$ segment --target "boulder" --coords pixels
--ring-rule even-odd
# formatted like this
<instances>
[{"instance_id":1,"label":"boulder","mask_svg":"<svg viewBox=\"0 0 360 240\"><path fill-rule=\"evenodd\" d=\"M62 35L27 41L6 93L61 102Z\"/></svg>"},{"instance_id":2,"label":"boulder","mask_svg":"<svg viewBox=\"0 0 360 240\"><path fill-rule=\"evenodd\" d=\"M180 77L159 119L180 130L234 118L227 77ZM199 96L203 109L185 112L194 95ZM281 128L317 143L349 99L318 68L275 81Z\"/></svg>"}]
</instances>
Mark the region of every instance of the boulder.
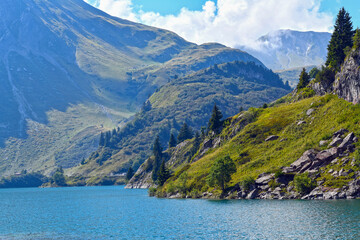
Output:
<instances>
[{"instance_id":1,"label":"boulder","mask_svg":"<svg viewBox=\"0 0 360 240\"><path fill-rule=\"evenodd\" d=\"M297 124L298 126L304 124L306 124L306 121L299 121Z\"/></svg>"},{"instance_id":2,"label":"boulder","mask_svg":"<svg viewBox=\"0 0 360 240\"><path fill-rule=\"evenodd\" d=\"M339 130L332 135L335 137L340 137L344 134L348 132L348 130L346 129L341 129Z\"/></svg>"},{"instance_id":3,"label":"boulder","mask_svg":"<svg viewBox=\"0 0 360 240\"><path fill-rule=\"evenodd\" d=\"M265 185L269 183L271 179L273 179L275 174L265 174L267 175L261 174L255 181L256 184L259 185Z\"/></svg>"},{"instance_id":4,"label":"boulder","mask_svg":"<svg viewBox=\"0 0 360 240\"><path fill-rule=\"evenodd\" d=\"M305 151L301 157L290 165L290 169L285 168L284 167L283 172L288 173L295 172L299 172L300 170L304 171L307 169L303 167L305 166L310 167L310 166L312 163L316 158L316 152L314 149L310 149L310 150Z\"/></svg>"},{"instance_id":5,"label":"boulder","mask_svg":"<svg viewBox=\"0 0 360 240\"><path fill-rule=\"evenodd\" d=\"M280 136L272 135L268 137L265 139L265 142L277 140L279 137Z\"/></svg>"},{"instance_id":6,"label":"boulder","mask_svg":"<svg viewBox=\"0 0 360 240\"><path fill-rule=\"evenodd\" d=\"M320 161L322 163L326 163L331 161L336 158L339 154L339 149L335 147L319 152L316 156L316 159Z\"/></svg>"},{"instance_id":7,"label":"boulder","mask_svg":"<svg viewBox=\"0 0 360 240\"><path fill-rule=\"evenodd\" d=\"M309 116L315 111L315 110L311 108L306 111L306 115Z\"/></svg>"},{"instance_id":8,"label":"boulder","mask_svg":"<svg viewBox=\"0 0 360 240\"><path fill-rule=\"evenodd\" d=\"M213 145L212 140L210 139L205 139L203 146L204 149L211 148Z\"/></svg>"},{"instance_id":9,"label":"boulder","mask_svg":"<svg viewBox=\"0 0 360 240\"><path fill-rule=\"evenodd\" d=\"M355 197L359 196L360 190L360 179L356 179L349 183L349 187L347 191L346 192L346 196L349 197Z\"/></svg>"},{"instance_id":10,"label":"boulder","mask_svg":"<svg viewBox=\"0 0 360 240\"><path fill-rule=\"evenodd\" d=\"M319 145L320 147L324 146L329 142L326 140L321 140L319 143Z\"/></svg>"},{"instance_id":11,"label":"boulder","mask_svg":"<svg viewBox=\"0 0 360 240\"><path fill-rule=\"evenodd\" d=\"M346 148L350 147L350 144L351 146L354 142L354 140L355 136L353 132L352 132L347 135L339 146L339 147L342 151L346 150Z\"/></svg>"},{"instance_id":12,"label":"boulder","mask_svg":"<svg viewBox=\"0 0 360 240\"><path fill-rule=\"evenodd\" d=\"M335 147L339 145L341 142L342 144L343 139L337 136L331 141L331 144L330 142L329 147Z\"/></svg>"},{"instance_id":13,"label":"boulder","mask_svg":"<svg viewBox=\"0 0 360 240\"><path fill-rule=\"evenodd\" d=\"M255 199L257 195L257 191L259 190L255 189L251 191L246 197L246 199Z\"/></svg>"}]
</instances>

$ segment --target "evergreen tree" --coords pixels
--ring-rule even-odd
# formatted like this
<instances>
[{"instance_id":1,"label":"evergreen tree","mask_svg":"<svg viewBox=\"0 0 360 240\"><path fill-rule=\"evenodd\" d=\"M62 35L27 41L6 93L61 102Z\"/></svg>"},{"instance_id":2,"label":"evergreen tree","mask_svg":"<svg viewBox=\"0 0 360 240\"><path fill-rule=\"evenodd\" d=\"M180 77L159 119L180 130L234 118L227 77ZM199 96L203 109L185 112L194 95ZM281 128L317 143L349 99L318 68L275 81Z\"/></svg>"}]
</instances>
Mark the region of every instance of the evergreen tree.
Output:
<instances>
[{"instance_id":1,"label":"evergreen tree","mask_svg":"<svg viewBox=\"0 0 360 240\"><path fill-rule=\"evenodd\" d=\"M104 146L105 144L105 136L103 132L102 131L100 135L99 146Z\"/></svg>"},{"instance_id":2,"label":"evergreen tree","mask_svg":"<svg viewBox=\"0 0 360 240\"><path fill-rule=\"evenodd\" d=\"M193 135L191 128L185 123L184 123L179 132L177 139L178 143L180 143L188 139L190 139L194 136Z\"/></svg>"},{"instance_id":3,"label":"evergreen tree","mask_svg":"<svg viewBox=\"0 0 360 240\"><path fill-rule=\"evenodd\" d=\"M346 57L345 52L345 48L353 46L353 35L354 33L351 18L348 12L343 8L341 8L337 16L336 22L334 27L334 31L331 38L330 42L328 46L328 53L327 57L326 66L335 70L335 71L339 70L341 65Z\"/></svg>"},{"instance_id":4,"label":"evergreen tree","mask_svg":"<svg viewBox=\"0 0 360 240\"><path fill-rule=\"evenodd\" d=\"M205 139L206 135L206 127L201 127L201 137L200 135L201 139Z\"/></svg>"},{"instance_id":5,"label":"evergreen tree","mask_svg":"<svg viewBox=\"0 0 360 240\"><path fill-rule=\"evenodd\" d=\"M128 170L126 175L126 179L129 180L133 177L134 173L134 171L131 166L130 166Z\"/></svg>"},{"instance_id":6,"label":"evergreen tree","mask_svg":"<svg viewBox=\"0 0 360 240\"><path fill-rule=\"evenodd\" d=\"M159 136L157 136L154 142L153 149L153 154L154 158L153 169L152 177L153 181L156 181L158 176L157 174L158 174L159 169L162 159L162 150L163 150L160 143L160 139Z\"/></svg>"},{"instance_id":7,"label":"evergreen tree","mask_svg":"<svg viewBox=\"0 0 360 240\"><path fill-rule=\"evenodd\" d=\"M160 167L157 176L158 174L157 181L160 186L162 186L170 176L170 174L168 170L165 165L165 161L163 160Z\"/></svg>"},{"instance_id":8,"label":"evergreen tree","mask_svg":"<svg viewBox=\"0 0 360 240\"><path fill-rule=\"evenodd\" d=\"M233 160L228 156L224 157L217 160L216 160L211 167L210 172L207 179L208 184L212 187L216 185L220 187L223 191L225 189L226 185L231 179L231 175L236 172L236 166Z\"/></svg>"},{"instance_id":9,"label":"evergreen tree","mask_svg":"<svg viewBox=\"0 0 360 240\"><path fill-rule=\"evenodd\" d=\"M305 68L304 67L301 73L299 78L299 82L297 86L297 89L301 89L305 87L309 84L310 78L309 74L307 73Z\"/></svg>"},{"instance_id":10,"label":"evergreen tree","mask_svg":"<svg viewBox=\"0 0 360 240\"><path fill-rule=\"evenodd\" d=\"M200 135L198 131L196 131L195 136L195 140L194 138L193 144L190 150L190 153L189 160L191 160L191 158L195 155L199 148L201 143L201 139Z\"/></svg>"},{"instance_id":11,"label":"evergreen tree","mask_svg":"<svg viewBox=\"0 0 360 240\"><path fill-rule=\"evenodd\" d=\"M173 133L171 133L169 141L169 148L175 147L177 142L175 137Z\"/></svg>"},{"instance_id":12,"label":"evergreen tree","mask_svg":"<svg viewBox=\"0 0 360 240\"><path fill-rule=\"evenodd\" d=\"M208 124L208 130L211 131L215 131L213 132L218 133L219 130L222 125L222 121L221 120L223 116L221 112L216 105L215 103L212 112L212 114Z\"/></svg>"},{"instance_id":13,"label":"evergreen tree","mask_svg":"<svg viewBox=\"0 0 360 240\"><path fill-rule=\"evenodd\" d=\"M63 169L62 167L59 167L55 172L52 178L52 182L57 186L66 186L66 182Z\"/></svg>"},{"instance_id":14,"label":"evergreen tree","mask_svg":"<svg viewBox=\"0 0 360 240\"><path fill-rule=\"evenodd\" d=\"M265 109L269 107L268 106L267 103L264 103L262 107L263 108Z\"/></svg>"},{"instance_id":15,"label":"evergreen tree","mask_svg":"<svg viewBox=\"0 0 360 240\"><path fill-rule=\"evenodd\" d=\"M315 67L311 69L309 73L310 79L314 79L319 72L320 70L317 68Z\"/></svg>"},{"instance_id":16,"label":"evergreen tree","mask_svg":"<svg viewBox=\"0 0 360 240\"><path fill-rule=\"evenodd\" d=\"M356 50L360 48L360 29L358 28L357 27L353 40L353 48Z\"/></svg>"}]
</instances>

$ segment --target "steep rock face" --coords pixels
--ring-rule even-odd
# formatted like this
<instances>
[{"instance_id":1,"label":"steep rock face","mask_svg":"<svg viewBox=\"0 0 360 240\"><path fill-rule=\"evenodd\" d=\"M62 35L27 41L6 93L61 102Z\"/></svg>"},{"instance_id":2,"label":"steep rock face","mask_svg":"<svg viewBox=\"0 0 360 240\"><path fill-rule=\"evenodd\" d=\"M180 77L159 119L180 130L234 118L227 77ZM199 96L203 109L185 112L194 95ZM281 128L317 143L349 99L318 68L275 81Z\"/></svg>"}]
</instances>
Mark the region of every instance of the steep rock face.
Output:
<instances>
[{"instance_id":1,"label":"steep rock face","mask_svg":"<svg viewBox=\"0 0 360 240\"><path fill-rule=\"evenodd\" d=\"M356 50L351 53L347 58L344 63L341 69L341 72L336 75L336 79L334 85L334 92L340 97L346 100L355 104L360 103L360 50Z\"/></svg>"}]
</instances>

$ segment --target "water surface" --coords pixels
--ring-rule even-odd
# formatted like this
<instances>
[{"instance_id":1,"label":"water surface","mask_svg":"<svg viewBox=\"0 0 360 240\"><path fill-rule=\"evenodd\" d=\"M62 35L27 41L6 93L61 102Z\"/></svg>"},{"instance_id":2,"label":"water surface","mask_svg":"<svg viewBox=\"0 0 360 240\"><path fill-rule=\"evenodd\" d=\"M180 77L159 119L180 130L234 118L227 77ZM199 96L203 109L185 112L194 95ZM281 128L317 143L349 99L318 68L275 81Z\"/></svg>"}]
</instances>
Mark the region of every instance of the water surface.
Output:
<instances>
[{"instance_id":1,"label":"water surface","mask_svg":"<svg viewBox=\"0 0 360 240\"><path fill-rule=\"evenodd\" d=\"M0 190L0 239L360 239L360 201L356 200L322 201L278 200L242 200L226 201L159 199L147 197L147 190L127 190L120 186L110 187L54 188L42 189L6 189Z\"/></svg>"}]
</instances>

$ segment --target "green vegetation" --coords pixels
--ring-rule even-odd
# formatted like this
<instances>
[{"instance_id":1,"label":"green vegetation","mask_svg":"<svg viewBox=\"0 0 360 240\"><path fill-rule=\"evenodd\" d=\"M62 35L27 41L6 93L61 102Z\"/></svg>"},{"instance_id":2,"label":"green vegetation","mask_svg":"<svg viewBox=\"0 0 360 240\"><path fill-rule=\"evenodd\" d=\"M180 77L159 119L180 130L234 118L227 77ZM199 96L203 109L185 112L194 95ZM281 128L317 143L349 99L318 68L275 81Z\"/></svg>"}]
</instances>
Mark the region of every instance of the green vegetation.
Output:
<instances>
[{"instance_id":1,"label":"green vegetation","mask_svg":"<svg viewBox=\"0 0 360 240\"><path fill-rule=\"evenodd\" d=\"M234 161L237 170L231 177L229 188L238 184L249 189L259 174L266 172L275 173L276 179L283 177L279 171L280 167L288 166L296 160L307 150L312 148L320 150L319 145L320 140L327 139L337 130L344 128L360 135L360 105L354 105L333 95L326 95L321 97L317 96L303 99L295 102L287 96L265 109L251 109L226 120L226 124L219 136L223 140L220 146L209 151L197 161L175 168L170 168L175 171L173 176L158 190L158 195L165 191L171 185L173 191L187 194L195 190L200 192L213 191L208 180L213 175L215 162L228 156ZM351 175L337 179L329 174L322 174L318 181L322 180L326 186L341 187L351 180ZM299 192L307 192L315 186L313 180L309 180L308 176L302 175L296 177L293 184ZM280 139L273 141L265 142L265 138L271 135L277 135ZM274 180L270 185L275 188L280 184ZM315 110L309 117L306 113L311 108ZM330 165L333 169L339 171L341 166ZM243 124L245 119L251 119L245 127ZM240 127L240 131L233 135L233 130ZM306 121L299 126L298 121ZM344 169L355 168L348 165Z\"/></svg>"},{"instance_id":2,"label":"green vegetation","mask_svg":"<svg viewBox=\"0 0 360 240\"><path fill-rule=\"evenodd\" d=\"M360 48L360 29L358 28L357 27L355 34L354 33L353 44L353 48L356 50Z\"/></svg>"},{"instance_id":3,"label":"green vegetation","mask_svg":"<svg viewBox=\"0 0 360 240\"><path fill-rule=\"evenodd\" d=\"M294 179L294 186L297 192L301 193L302 194L307 194L313 189L316 187L316 183L309 177L307 173L303 173L305 174L300 174L295 176Z\"/></svg>"},{"instance_id":4,"label":"green vegetation","mask_svg":"<svg viewBox=\"0 0 360 240\"><path fill-rule=\"evenodd\" d=\"M131 166L130 166L126 175L126 179L129 180L133 177L134 173L134 171Z\"/></svg>"},{"instance_id":5,"label":"green vegetation","mask_svg":"<svg viewBox=\"0 0 360 240\"><path fill-rule=\"evenodd\" d=\"M208 124L208 131L210 131L214 132L218 134L221 129L222 125L222 121L221 120L223 116L221 112L216 105L215 103L212 112L212 114Z\"/></svg>"},{"instance_id":6,"label":"green vegetation","mask_svg":"<svg viewBox=\"0 0 360 240\"><path fill-rule=\"evenodd\" d=\"M351 18L348 12L343 8L341 8L337 16L336 22L334 27L334 31L331 38L328 48L328 54L326 64L326 66L337 71L338 71L345 58L346 54L345 52L347 48L351 48L353 45L353 39L354 33Z\"/></svg>"},{"instance_id":7,"label":"green vegetation","mask_svg":"<svg viewBox=\"0 0 360 240\"><path fill-rule=\"evenodd\" d=\"M159 136L157 136L153 145L153 152L154 160L152 166L153 171L152 176L153 181L154 181L155 183L158 178L159 170L160 170L160 166L163 161L163 157L162 152L163 150L160 144L160 141Z\"/></svg>"},{"instance_id":8,"label":"green vegetation","mask_svg":"<svg viewBox=\"0 0 360 240\"><path fill-rule=\"evenodd\" d=\"M163 160L159 169L157 176L158 176L157 179L157 184L158 182L159 186L163 186L163 185L166 181L171 175L169 171L168 170L165 165L165 161Z\"/></svg>"},{"instance_id":9,"label":"green vegetation","mask_svg":"<svg viewBox=\"0 0 360 240\"><path fill-rule=\"evenodd\" d=\"M48 181L47 177L39 173L27 173L25 170L20 173L6 178L2 178L0 181L0 188L21 188L34 187L38 187L42 185Z\"/></svg>"},{"instance_id":10,"label":"green vegetation","mask_svg":"<svg viewBox=\"0 0 360 240\"><path fill-rule=\"evenodd\" d=\"M186 124L188 123L184 123L181 128L178 135L177 139L177 143L180 143L188 139L191 139L193 136L193 132L191 128Z\"/></svg>"},{"instance_id":11,"label":"green vegetation","mask_svg":"<svg viewBox=\"0 0 360 240\"><path fill-rule=\"evenodd\" d=\"M52 175L51 183L55 185L56 186L62 187L67 185L66 182L66 181L62 167L59 167L55 172L53 176Z\"/></svg>"},{"instance_id":12,"label":"green vegetation","mask_svg":"<svg viewBox=\"0 0 360 240\"><path fill-rule=\"evenodd\" d=\"M116 131L116 144L108 149L100 148L87 159L85 164L73 169L72 172L93 176L104 174L126 173L130 165L136 170L151 155L152 143L155 135L159 135L160 145L165 149L168 145L171 134L181 138L180 129L185 122L189 128L198 129L207 125L211 116L211 111L215 102L225 118L237 113L240 107L247 109L253 106L259 106L267 102L271 102L288 93L290 88L282 83L278 76L271 71L254 63L232 62L233 63L220 64L216 67L210 67L184 77L175 78L156 91L150 98L151 107L135 115L134 119ZM204 130L200 137L204 137ZM187 160L191 154L186 156ZM197 154L194 149L193 154ZM101 165L96 162L101 162Z\"/></svg>"},{"instance_id":13,"label":"green vegetation","mask_svg":"<svg viewBox=\"0 0 360 240\"><path fill-rule=\"evenodd\" d=\"M310 75L307 73L305 68L303 68L302 72L300 74L299 78L299 82L297 86L298 91L299 90L305 87L309 84L310 80Z\"/></svg>"},{"instance_id":14,"label":"green vegetation","mask_svg":"<svg viewBox=\"0 0 360 240\"><path fill-rule=\"evenodd\" d=\"M169 148L175 147L177 145L177 141L173 133L171 133L169 141Z\"/></svg>"},{"instance_id":15,"label":"green vegetation","mask_svg":"<svg viewBox=\"0 0 360 240\"><path fill-rule=\"evenodd\" d=\"M227 183L231 180L231 175L236 172L236 166L233 160L228 156L226 156L226 157L215 160L210 169L209 176L208 174L207 182L211 187L216 186L218 186L224 191L225 188Z\"/></svg>"}]
</instances>

